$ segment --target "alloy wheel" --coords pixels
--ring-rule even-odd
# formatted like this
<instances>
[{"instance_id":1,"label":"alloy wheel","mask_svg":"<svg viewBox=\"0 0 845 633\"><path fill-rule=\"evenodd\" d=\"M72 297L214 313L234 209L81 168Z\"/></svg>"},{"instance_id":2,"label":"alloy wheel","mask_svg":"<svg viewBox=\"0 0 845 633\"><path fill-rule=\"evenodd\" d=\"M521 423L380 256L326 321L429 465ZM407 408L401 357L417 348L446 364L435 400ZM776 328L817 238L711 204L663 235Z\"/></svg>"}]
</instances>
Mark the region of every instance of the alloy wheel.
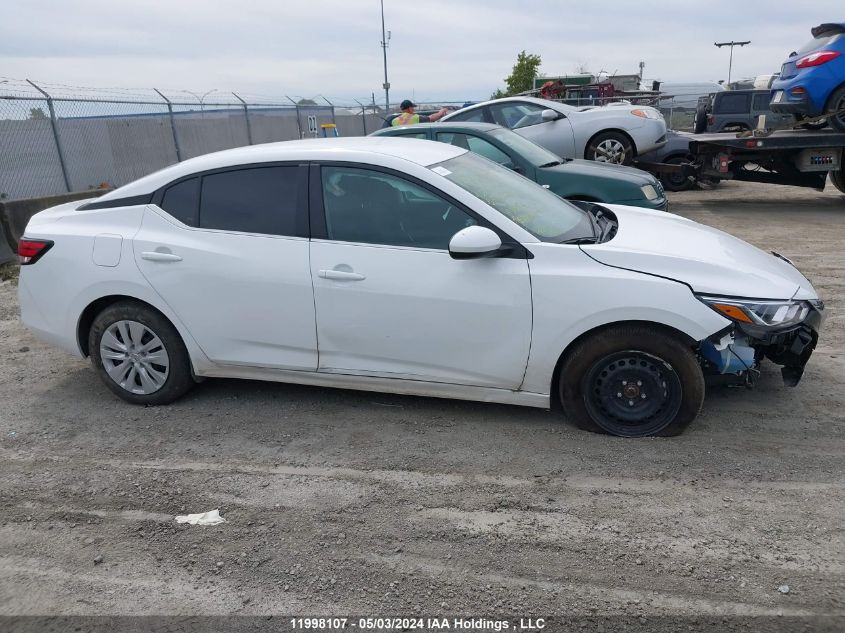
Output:
<instances>
[{"instance_id":1,"label":"alloy wheel","mask_svg":"<svg viewBox=\"0 0 845 633\"><path fill-rule=\"evenodd\" d=\"M596 145L594 149L594 160L598 162L604 162L616 164L624 164L626 157L626 150L624 145L619 141L615 139L605 139Z\"/></svg>"},{"instance_id":2,"label":"alloy wheel","mask_svg":"<svg viewBox=\"0 0 845 633\"><path fill-rule=\"evenodd\" d=\"M165 383L169 375L170 361L166 348L157 334L144 324L130 320L122 320L112 323L103 333L100 343L100 354L101 362L108 376L122 388L134 394L147 395L158 391Z\"/></svg>"}]
</instances>

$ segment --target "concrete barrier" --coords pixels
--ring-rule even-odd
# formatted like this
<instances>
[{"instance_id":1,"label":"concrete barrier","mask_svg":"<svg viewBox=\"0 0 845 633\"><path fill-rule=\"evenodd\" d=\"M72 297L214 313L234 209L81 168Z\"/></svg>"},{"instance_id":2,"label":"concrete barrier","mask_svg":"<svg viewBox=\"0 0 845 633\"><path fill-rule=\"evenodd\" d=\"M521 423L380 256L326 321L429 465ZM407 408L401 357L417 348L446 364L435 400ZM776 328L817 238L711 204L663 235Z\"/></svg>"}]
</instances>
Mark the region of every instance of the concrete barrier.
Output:
<instances>
[{"instance_id":1,"label":"concrete barrier","mask_svg":"<svg viewBox=\"0 0 845 633\"><path fill-rule=\"evenodd\" d=\"M32 216L41 211L64 203L99 196L110 190L104 189L98 189L81 192L77 192L42 197L0 202L0 264L16 260L17 246L19 240L23 234L27 224Z\"/></svg>"}]
</instances>

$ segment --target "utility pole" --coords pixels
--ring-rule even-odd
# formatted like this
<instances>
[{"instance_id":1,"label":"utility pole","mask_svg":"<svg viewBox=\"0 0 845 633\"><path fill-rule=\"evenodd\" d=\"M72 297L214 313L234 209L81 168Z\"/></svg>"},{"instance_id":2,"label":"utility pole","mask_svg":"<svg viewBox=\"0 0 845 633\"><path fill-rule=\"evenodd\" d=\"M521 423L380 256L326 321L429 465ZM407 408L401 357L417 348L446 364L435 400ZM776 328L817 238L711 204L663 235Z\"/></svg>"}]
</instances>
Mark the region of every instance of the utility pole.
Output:
<instances>
[{"instance_id":1,"label":"utility pole","mask_svg":"<svg viewBox=\"0 0 845 633\"><path fill-rule=\"evenodd\" d=\"M390 32L385 32L384 5L384 0L381 0L381 13L382 35L381 45L383 49L384 79L383 88L385 92L385 113L389 112L389 94L390 84L388 80L387 61L387 50L390 38Z\"/></svg>"},{"instance_id":2,"label":"utility pole","mask_svg":"<svg viewBox=\"0 0 845 633\"><path fill-rule=\"evenodd\" d=\"M733 50L734 46L738 46L742 47L751 43L750 41L729 41L731 42L714 43L715 46L719 48L726 46L730 46L729 69L728 79L727 83L729 88L731 82L732 62L732 58Z\"/></svg>"}]
</instances>

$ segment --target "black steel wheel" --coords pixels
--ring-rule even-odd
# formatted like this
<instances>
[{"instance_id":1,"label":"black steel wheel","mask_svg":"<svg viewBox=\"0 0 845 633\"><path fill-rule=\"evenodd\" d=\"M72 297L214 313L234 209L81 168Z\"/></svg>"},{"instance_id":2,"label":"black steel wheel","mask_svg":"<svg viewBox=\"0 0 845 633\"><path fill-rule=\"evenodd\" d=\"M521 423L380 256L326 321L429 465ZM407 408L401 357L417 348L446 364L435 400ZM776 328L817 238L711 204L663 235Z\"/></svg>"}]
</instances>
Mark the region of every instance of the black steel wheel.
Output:
<instances>
[{"instance_id":1,"label":"black steel wheel","mask_svg":"<svg viewBox=\"0 0 845 633\"><path fill-rule=\"evenodd\" d=\"M558 388L565 413L582 429L625 437L667 436L678 434L696 417L702 406L705 389L704 378L698 359L690 346L667 330L642 324L611 326L577 342L565 358L560 370Z\"/></svg>"},{"instance_id":2,"label":"black steel wheel","mask_svg":"<svg viewBox=\"0 0 845 633\"><path fill-rule=\"evenodd\" d=\"M582 387L586 407L591 417L608 433L625 437L651 435L660 431L670 424L677 414L681 404L682 388L679 377L672 367L662 359L643 352L633 351L624 351L604 357L598 360L584 377Z\"/></svg>"}]
</instances>

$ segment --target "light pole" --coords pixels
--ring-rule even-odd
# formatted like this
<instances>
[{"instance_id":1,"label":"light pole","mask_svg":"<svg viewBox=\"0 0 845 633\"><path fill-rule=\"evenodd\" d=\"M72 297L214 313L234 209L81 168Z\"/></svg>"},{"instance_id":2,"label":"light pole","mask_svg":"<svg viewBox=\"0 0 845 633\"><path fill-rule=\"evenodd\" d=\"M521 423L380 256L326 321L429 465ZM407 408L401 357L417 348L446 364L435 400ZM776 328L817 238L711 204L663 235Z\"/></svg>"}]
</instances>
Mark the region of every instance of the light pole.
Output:
<instances>
[{"instance_id":1,"label":"light pole","mask_svg":"<svg viewBox=\"0 0 845 633\"><path fill-rule=\"evenodd\" d=\"M742 47L751 43L750 41L729 41L731 42L714 43L715 46L719 48L726 46L730 46L729 68L728 81L728 87L731 83L732 61L732 55L734 46L738 46Z\"/></svg>"},{"instance_id":2,"label":"light pole","mask_svg":"<svg viewBox=\"0 0 845 633\"><path fill-rule=\"evenodd\" d=\"M382 35L381 45L383 49L384 77L383 87L385 92L385 112L389 111L389 94L390 84L388 80L387 61L387 50L390 38L390 31L385 32L384 7L384 0L381 0L381 13Z\"/></svg>"}]
</instances>

